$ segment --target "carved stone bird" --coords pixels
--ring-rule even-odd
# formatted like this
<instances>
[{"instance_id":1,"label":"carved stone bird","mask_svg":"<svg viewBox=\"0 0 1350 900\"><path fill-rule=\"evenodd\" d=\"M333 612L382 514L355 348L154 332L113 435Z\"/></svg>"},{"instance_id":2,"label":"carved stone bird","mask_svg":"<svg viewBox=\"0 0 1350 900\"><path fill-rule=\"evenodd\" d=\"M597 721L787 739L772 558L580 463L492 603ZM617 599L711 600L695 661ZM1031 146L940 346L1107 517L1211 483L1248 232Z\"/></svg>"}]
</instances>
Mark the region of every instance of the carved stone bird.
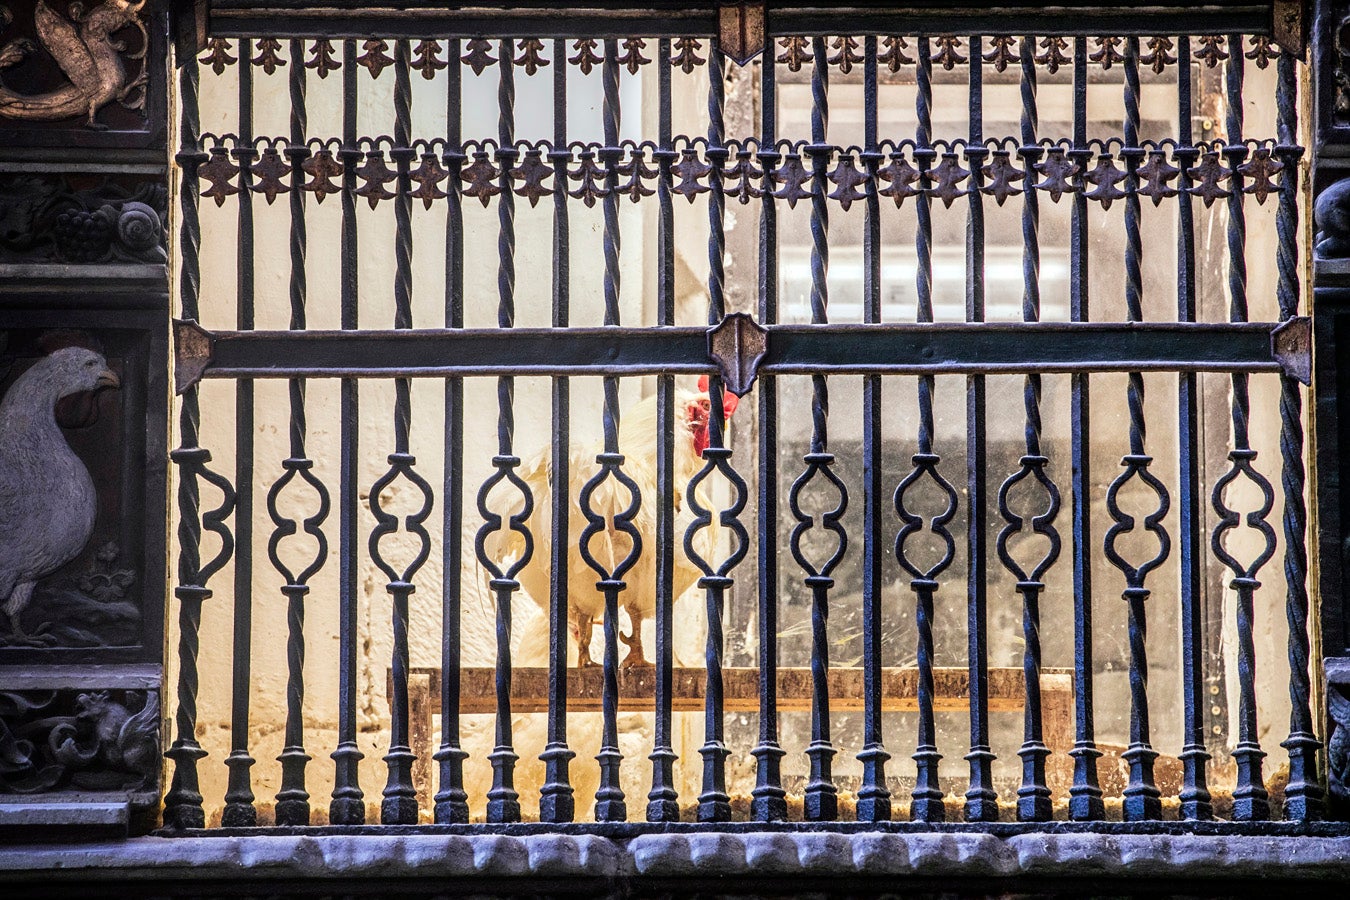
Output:
<instances>
[{"instance_id":1,"label":"carved stone bird","mask_svg":"<svg viewBox=\"0 0 1350 900\"><path fill-rule=\"evenodd\" d=\"M43 358L21 374L0 402L0 603L17 642L33 642L22 630L19 617L30 601L37 582L79 555L91 537L98 505L94 484L86 467L69 446L56 420L56 404L64 397L105 387L119 387L120 381L102 355L82 347L65 347Z\"/></svg>"},{"instance_id":2,"label":"carved stone bird","mask_svg":"<svg viewBox=\"0 0 1350 900\"><path fill-rule=\"evenodd\" d=\"M69 80L69 84L42 94L22 94L0 86L0 119L7 118L49 121L85 116L88 127L101 128L94 118L100 109L115 100L130 103L127 98L146 82L144 70L134 81L128 77L122 58L139 59L145 56L145 46L135 54L125 54L126 47L111 36L129 25L140 29L144 39L145 29L139 15L145 1L130 3L125 0L109 0L81 15L79 3L70 5L72 19L66 19L40 0L35 6L34 23L39 40ZM20 62L32 48L31 42L21 38L0 48L0 69ZM0 26L8 24L10 14L0 6Z\"/></svg>"}]
</instances>

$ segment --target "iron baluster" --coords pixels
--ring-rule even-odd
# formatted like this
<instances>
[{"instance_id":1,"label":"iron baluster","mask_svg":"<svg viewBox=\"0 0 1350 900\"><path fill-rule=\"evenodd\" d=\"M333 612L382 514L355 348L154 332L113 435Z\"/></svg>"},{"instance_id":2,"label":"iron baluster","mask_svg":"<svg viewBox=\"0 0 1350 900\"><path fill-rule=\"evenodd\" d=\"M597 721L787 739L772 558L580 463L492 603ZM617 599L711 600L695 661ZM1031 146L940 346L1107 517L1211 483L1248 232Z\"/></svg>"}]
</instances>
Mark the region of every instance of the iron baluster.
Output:
<instances>
[{"instance_id":1,"label":"iron baluster","mask_svg":"<svg viewBox=\"0 0 1350 900\"><path fill-rule=\"evenodd\" d=\"M235 530L237 542L233 570L233 622L231 720L231 750L225 761L229 771L222 821L224 827L249 827L258 823L251 784L251 769L255 762L248 749L251 682L253 487L254 452L254 387L251 379L239 379L235 387L235 483L237 487ZM254 233L251 166L254 156L252 118L252 41L243 38L239 43L238 90L238 135L234 155L239 167L236 270L237 284L236 324L240 331L253 329L255 313L254 278Z\"/></svg>"},{"instance_id":2,"label":"iron baluster","mask_svg":"<svg viewBox=\"0 0 1350 900\"><path fill-rule=\"evenodd\" d=\"M569 778L569 764L576 754L567 745L567 637L569 628L567 587L570 546L570 491L558 489L552 493L549 619L550 636L549 665L548 743L541 757L546 766L545 783L541 788L540 819L546 822L571 822L575 816L575 802ZM553 235L552 326L566 329L570 315L570 247L566 179L559 174L565 171L570 154L562 148L549 153L556 174L553 189ZM554 485L570 485L570 388L568 378L553 379L552 414L554 440L552 444L551 468ZM553 42L554 147L567 148L567 71L565 42L560 39Z\"/></svg>"},{"instance_id":3,"label":"iron baluster","mask_svg":"<svg viewBox=\"0 0 1350 900\"><path fill-rule=\"evenodd\" d=\"M1092 571L1092 547L1091 506L1090 386L1088 374L1076 373L1071 376L1071 450L1075 679L1075 718L1074 773L1068 814L1073 821L1094 821L1104 819L1105 811L1098 780L1097 760L1101 755L1095 744L1093 693ZM1070 318L1077 323L1089 320L1089 251L1088 210L1084 181L1087 134L1087 37L1079 36L1074 39L1073 68L1073 136L1071 156L1076 166L1070 225Z\"/></svg>"},{"instance_id":4,"label":"iron baluster","mask_svg":"<svg viewBox=\"0 0 1350 900\"><path fill-rule=\"evenodd\" d=\"M968 666L970 681L970 749L966 757L970 767L970 783L965 795L964 813L966 821L993 821L998 819L997 797L992 785L992 764L994 757L989 745L987 646L987 612L986 389L984 375L972 375L967 377L967 536L968 572L967 605ZM969 40L969 140L965 151L970 172L967 194L969 206L966 239L966 322L985 320L985 228L982 190L984 160L988 154L983 137L982 38L973 34Z\"/></svg>"},{"instance_id":5,"label":"iron baluster","mask_svg":"<svg viewBox=\"0 0 1350 900\"><path fill-rule=\"evenodd\" d=\"M1307 583L1307 510L1305 496L1304 439L1302 413L1302 389L1296 377L1281 377L1280 432L1286 607L1290 677L1290 734L1281 746L1289 752L1289 777L1285 790L1284 815L1286 819L1310 821L1322 815L1324 798L1317 760L1321 742L1316 738L1311 704L1309 606ZM1296 58L1290 53L1282 50L1277 61L1277 153L1283 166L1278 196L1276 224L1279 316L1283 322L1298 314L1300 294L1298 244L1299 167L1303 149L1297 146L1297 87Z\"/></svg>"},{"instance_id":6,"label":"iron baluster","mask_svg":"<svg viewBox=\"0 0 1350 900\"><path fill-rule=\"evenodd\" d=\"M1048 461L1041 451L1041 375L1029 374L1024 381L1025 450L1019 470L1002 483L998 497L999 510L1006 523L997 536L997 551L1005 566L1017 579L1016 587L1023 597L1023 666L1025 689L1023 744L1019 751L1023 764L1022 782L1018 792L1018 819L1022 821L1046 821L1052 817L1051 794L1046 782L1046 760L1050 752L1043 741L1040 680L1041 660L1039 597L1044 588L1044 575L1059 556L1060 538L1053 524L1061 504L1058 489L1044 471ZM1009 496L1014 487L1030 477L1044 493L1048 501L1046 511L1031 518L1030 531L1047 539L1049 547L1028 574L1009 552L1008 541L1029 523L1009 507ZM1023 252L1023 321L1038 321L1040 316L1039 271L1040 267L1038 198L1035 190L1025 190L1022 220ZM1041 150L1037 141L1038 111L1033 39L1025 36L1020 43L1022 116L1021 121L1021 155L1029 170L1037 162Z\"/></svg>"},{"instance_id":7,"label":"iron baluster","mask_svg":"<svg viewBox=\"0 0 1350 900\"><path fill-rule=\"evenodd\" d=\"M737 518L747 501L746 485L730 464L732 450L724 445L723 387L720 377L710 380L709 447L703 451L704 465L687 485L688 500L695 517L686 530L684 541L687 556L705 573L698 583L704 588L708 621L706 644L705 742L699 751L703 759L702 788L698 800L698 821L717 822L731 820L730 799L726 787L725 760L729 753L724 742L722 659L724 644L722 619L726 593L734 582L728 573L748 552L748 534ZM697 552L692 541L697 532L711 524L712 511L701 504L697 492L714 471L719 471L732 485L736 495L730 508L721 511L718 521L737 535L738 548L716 570ZM708 137L709 184L722 185L721 171L726 159L723 128L725 58L715 41L709 56ZM708 323L713 326L724 317L725 197L719 186L709 192L709 284Z\"/></svg>"},{"instance_id":8,"label":"iron baluster","mask_svg":"<svg viewBox=\"0 0 1350 900\"><path fill-rule=\"evenodd\" d=\"M811 741L806 752L811 764L804 799L804 816L807 821L823 821L837 819L837 790L832 781L832 760L837 751L831 742L828 682L828 593L834 582L831 574L847 550L847 535L840 521L848 504L845 485L831 469L835 457L828 452L827 424L829 407L828 388L824 374L812 374L812 434L810 451L804 458L806 466L792 486L788 502L797 523L791 534L791 553L806 574L805 583L811 590L811 672L812 684ZM828 124L828 65L825 38L812 38L813 69L812 74L811 144L807 149L812 161L810 230L812 239L810 299L813 325L827 323L829 250L828 243L827 171L834 147L826 143ZM821 515L822 527L834 533L837 543L830 556L817 568L808 561L801 548L802 537L812 528L815 520L800 507L801 494L819 474L838 498L834 509Z\"/></svg>"},{"instance_id":9,"label":"iron baluster","mask_svg":"<svg viewBox=\"0 0 1350 900\"><path fill-rule=\"evenodd\" d=\"M656 441L657 463L655 642L656 683L654 692L655 722L653 750L649 758L652 764L652 782L646 813L648 822L671 822L679 820L678 794L675 788L673 766L677 757L672 746L673 648L673 593L675 522L674 503L674 377L667 374L657 378L658 435ZM657 229L658 276L657 281L657 316L660 327L674 326L674 226L671 167L676 157L672 142L672 66L670 39L662 38L658 50L658 149L653 153L658 166L657 197L658 204Z\"/></svg>"},{"instance_id":10,"label":"iron baluster","mask_svg":"<svg viewBox=\"0 0 1350 900\"><path fill-rule=\"evenodd\" d=\"M730 464L732 450L724 445L725 418L723 386L719 375L710 378L709 446L703 451L704 466L689 480L686 499L694 516L684 535L685 554L703 574L698 583L704 590L709 619L706 647L705 744L699 749L704 761L702 790L699 797L698 821L722 822L730 819L730 799L726 792L725 761L728 752L723 741L723 688L721 663L723 640L721 613L726 592L735 581L729 574L746 556L749 544L748 533L738 518L746 505L748 494L745 482ZM717 565L700 554L695 544L697 534L711 525L713 513L700 496L704 484L716 470L730 483L733 494L729 505L718 513L718 523L732 534L734 543L727 557ZM721 53L714 48L712 56L716 71L721 71Z\"/></svg>"},{"instance_id":11,"label":"iron baluster","mask_svg":"<svg viewBox=\"0 0 1350 900\"><path fill-rule=\"evenodd\" d=\"M1109 485L1106 504L1114 523L1104 536L1106 557L1123 573L1127 585L1122 595L1128 605L1131 706L1130 745L1123 755L1130 765L1129 783L1124 792L1123 815L1127 822L1161 818L1160 793L1154 782L1153 766L1158 754L1150 745L1145 603L1151 591L1145 586L1147 575L1160 566L1170 555L1170 537L1161 524L1171 503L1165 486L1148 469L1153 459L1145 454L1145 391L1142 373L1131 372L1128 377L1127 401L1130 419L1130 451L1122 460L1123 472ZM1142 321L1142 250L1136 154L1122 152L1127 171L1125 206L1125 298L1130 322ZM1137 476L1157 497L1157 508L1145 517L1143 526L1157 538L1160 547L1154 557L1134 567L1115 550L1118 537L1135 529L1135 519L1118 506L1117 497L1123 486ZM1139 110L1138 37L1126 37L1124 147L1131 152L1138 148Z\"/></svg>"},{"instance_id":12,"label":"iron baluster","mask_svg":"<svg viewBox=\"0 0 1350 900\"><path fill-rule=\"evenodd\" d=\"M384 758L389 771L381 808L382 824L417 824L418 804L412 773L415 757L409 745L409 651L408 647L409 599L415 588L413 578L430 553L430 538L423 524L432 510L433 496L430 486L414 469L416 458L410 451L411 407L411 381L403 377L395 381L395 451L388 456L390 468L370 489L370 508L378 523L370 535L370 557L388 579L387 589L392 600L392 695L389 751ZM391 155L398 168L397 194L394 198L395 228L395 278L393 287L396 329L412 329L412 245L410 163L414 152L411 148L411 93L408 40L395 42L394 134ZM383 537L398 531L398 517L383 510L381 498L384 491L401 477L409 482L424 500L420 509L404 517L404 530L418 539L419 551L401 571L384 559L379 546Z\"/></svg>"},{"instance_id":13,"label":"iron baluster","mask_svg":"<svg viewBox=\"0 0 1350 900\"><path fill-rule=\"evenodd\" d=\"M937 469L941 459L933 450L935 377L929 373L918 377L918 416L917 452L912 458L912 470L895 489L894 504L902 523L895 540L895 553L903 570L910 576L910 586L916 598L918 730L914 759L916 763L916 783L911 795L911 820L939 823L945 819L944 792L939 788L938 767L941 757L936 744L933 625L934 594L941 585L937 578L949 567L955 556L955 540L947 527L957 513L958 499L954 489ZM932 231L928 173L935 155L931 145L932 67L930 38L921 35L917 40L918 50L916 108L917 120L915 157L924 191L916 195L916 265L917 322L932 323ZM928 520L927 530L943 544L944 554L933 566L922 570L909 560L904 549L910 536L924 530L924 518L910 511L904 499L908 490L927 475L946 500L946 507Z\"/></svg>"},{"instance_id":14,"label":"iron baluster","mask_svg":"<svg viewBox=\"0 0 1350 900\"><path fill-rule=\"evenodd\" d=\"M757 821L777 821L788 819L786 792L782 786L781 761L785 752L779 744L777 686L778 658L778 576L777 543L778 511L778 412L776 379L770 375L759 376L756 401L758 414L759 448L757 537L758 549L759 668L762 674L759 685L759 741L751 752L756 759L756 785L752 792L751 817ZM761 185L758 319L770 325L778 321L778 226L773 171L782 157L777 151L777 109L776 70L772 48L764 54L761 70L760 166L764 177Z\"/></svg>"},{"instance_id":15,"label":"iron baluster","mask_svg":"<svg viewBox=\"0 0 1350 900\"><path fill-rule=\"evenodd\" d=\"M469 812L463 777L463 765L468 755L460 745L460 690L463 524L464 399L462 377L447 377L444 388L445 418L442 553L442 590L441 743L433 757L439 764L438 790L435 796L434 821L438 824L467 824ZM456 330L464 326L464 255L461 169L464 161L461 130L462 77L460 40L447 40L447 124L444 162L447 173L445 271L445 326Z\"/></svg>"},{"instance_id":16,"label":"iron baluster","mask_svg":"<svg viewBox=\"0 0 1350 900\"><path fill-rule=\"evenodd\" d=\"M359 622L358 496L359 458L359 391L357 381L348 377L342 381L340 401L341 412L339 514L339 701L338 744L331 756L335 762L335 782L328 816L332 825L359 825L365 822L364 794L359 784L359 764L364 755L359 749L356 734ZM342 164L341 215L341 326L345 331L358 329L358 227L356 217L356 168L362 158L357 141L357 49L355 39L343 40L342 85L343 134L339 157Z\"/></svg>"},{"instance_id":17,"label":"iron baluster","mask_svg":"<svg viewBox=\"0 0 1350 900\"><path fill-rule=\"evenodd\" d=\"M487 820L496 823L520 821L520 808L514 782L514 766L518 757L512 746L511 695L511 599L520 586L515 576L527 565L533 553L533 538L526 524L535 503L530 488L515 471L522 461L513 452L514 430L514 377L505 376L498 378L498 452L491 462L497 471L480 487L477 506L485 522L476 536L476 555L492 577L490 585L497 595L495 681L496 699L495 746L489 757L493 770L493 784L488 793ZM514 130L514 72L510 42L502 41L499 47L498 118L499 193L498 198L498 328L514 328L515 308L515 243L514 198L509 174L514 155ZM498 566L486 552L485 542L492 533L501 530L504 526L520 535L524 543L523 553L505 568ZM506 518L488 508L488 498L494 487L505 482L521 495L521 504Z\"/></svg>"},{"instance_id":18,"label":"iron baluster","mask_svg":"<svg viewBox=\"0 0 1350 900\"><path fill-rule=\"evenodd\" d=\"M601 771L600 785L596 793L595 819L602 822L625 821L627 813L619 772L622 755L618 747L617 715L618 697L619 594L627 587L623 579L642 553L641 536L633 522L641 506L640 488L621 468L625 458L619 451L618 379L612 376L604 378L604 450L595 457L600 469L586 482L579 497L580 507L588 523L579 538L580 556L598 575L597 589L604 594L603 632L604 636L601 749L597 757ZM598 152L605 166L605 194L603 198L603 234L605 325L617 327L620 323L619 300L620 283L617 166L623 152L619 145L620 112L618 47L615 39L606 39L602 76L604 98L602 111L605 147ZM589 551L591 539L607 529L629 537L629 553L608 567ZM605 514L595 509L592 500L596 490L612 478L631 498L625 508ZM640 646L640 618L630 612L633 648Z\"/></svg>"},{"instance_id":19,"label":"iron baluster","mask_svg":"<svg viewBox=\"0 0 1350 900\"><path fill-rule=\"evenodd\" d=\"M1179 796L1181 818L1191 820L1212 819L1211 797L1207 785L1206 766L1210 757L1206 749L1204 726L1204 641L1200 505L1200 463L1198 378L1194 372L1179 374L1178 413L1179 476L1178 480L1180 592L1183 679L1184 743L1180 756L1183 766L1183 784ZM1178 163L1176 198L1178 205L1178 321L1196 321L1195 243L1190 171L1200 153L1193 148L1191 60L1190 37L1182 35L1177 44L1179 145L1174 153Z\"/></svg>"},{"instance_id":20,"label":"iron baluster","mask_svg":"<svg viewBox=\"0 0 1350 900\"><path fill-rule=\"evenodd\" d=\"M882 742L882 571L883 551L880 546L883 502L882 485L882 385L880 376L868 375L863 378L863 619L864 723L863 748L857 755L864 769L856 807L858 821L888 821L891 817L890 793L886 786L885 764L890 757ZM862 158L868 179L864 241L864 322L881 322L881 224L878 173L883 156L879 150L877 136L878 104L878 76L877 37L873 35L864 37L864 145Z\"/></svg>"},{"instance_id":21,"label":"iron baluster","mask_svg":"<svg viewBox=\"0 0 1350 900\"><path fill-rule=\"evenodd\" d=\"M1254 598L1259 570L1275 555L1275 529L1265 520L1274 506L1274 492L1269 482L1254 467L1257 452L1251 448L1249 438L1250 399L1248 375L1237 371L1231 375L1233 447L1228 456L1232 466L1214 484L1211 500L1218 519L1210 543L1215 556L1234 573L1229 585L1236 591L1238 644L1239 714L1239 740L1232 754L1237 764L1237 783L1233 792L1233 818L1238 821L1262 820L1269 816L1269 801L1262 775L1262 760L1266 755L1261 749L1257 732L1255 653L1253 632ZM1245 251L1246 231L1241 167L1248 153L1242 138L1244 55L1241 35L1228 35L1228 58L1226 68L1226 146L1223 151L1231 171L1228 201L1228 282L1231 321L1247 321L1248 313ZM1264 540L1264 547L1250 563L1242 563L1222 544L1226 533L1238 527L1243 517L1225 504L1225 489L1244 476L1261 494L1262 506L1244 516L1247 527L1256 529Z\"/></svg>"},{"instance_id":22,"label":"iron baluster","mask_svg":"<svg viewBox=\"0 0 1350 900\"><path fill-rule=\"evenodd\" d=\"M169 456L181 472L178 491L178 551L177 584L173 593L179 604L178 678L176 688L175 739L164 755L174 763L172 779L164 800L164 821L167 827L180 829L205 827L205 818L197 765L207 754L196 739L199 680L198 665L202 603L213 594L206 586L211 576L228 562L233 550L233 536L224 522L234 509L235 494L228 480L207 468L211 453L198 445L200 422L198 388L194 385L182 396L179 423L179 446ZM208 157L200 148L199 73L196 54L186 54L180 63L181 146L176 158L180 168L180 310L185 319L199 316L200 273L199 167ZM203 566L199 555L203 529L215 532L223 544L215 557ZM207 513L200 512L200 479L222 491L222 504Z\"/></svg>"},{"instance_id":23,"label":"iron baluster","mask_svg":"<svg viewBox=\"0 0 1350 900\"><path fill-rule=\"evenodd\" d=\"M304 379L296 378L289 383L290 455L282 464L285 474L275 482L267 497L268 510L275 527L268 548L269 558L285 582L281 589L287 600L287 670L285 745L278 759L282 767L282 783L276 797L276 820L278 825L309 825L311 812L304 771L311 758L304 749L304 664L305 660L304 601L309 591L309 580L323 567L329 546L322 526L330 509L330 497L327 487L315 477L305 447L307 430ZM305 269L307 242L302 163L307 155L305 147L307 129L306 84L302 41L295 39L290 42L291 67L288 82L291 103L289 160L290 164L290 329L302 331L306 328L307 283ZM283 492L297 477L313 491L319 507L303 521L303 530L316 540L315 557L297 574L283 564L278 553L282 540L297 533L297 521L282 516L278 503Z\"/></svg>"}]
</instances>

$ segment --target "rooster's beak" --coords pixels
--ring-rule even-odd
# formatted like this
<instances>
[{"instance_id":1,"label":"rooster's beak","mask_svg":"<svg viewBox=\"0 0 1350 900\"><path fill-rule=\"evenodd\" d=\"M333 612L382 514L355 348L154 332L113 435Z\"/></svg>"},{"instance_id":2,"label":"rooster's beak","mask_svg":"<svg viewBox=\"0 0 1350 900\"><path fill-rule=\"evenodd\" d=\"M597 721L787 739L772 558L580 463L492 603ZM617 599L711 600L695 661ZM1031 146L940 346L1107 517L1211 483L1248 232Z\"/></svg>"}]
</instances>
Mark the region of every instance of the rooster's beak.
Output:
<instances>
[{"instance_id":1,"label":"rooster's beak","mask_svg":"<svg viewBox=\"0 0 1350 900\"><path fill-rule=\"evenodd\" d=\"M96 385L100 387L106 387L119 388L121 383L119 377L109 369L105 369L97 378Z\"/></svg>"}]
</instances>

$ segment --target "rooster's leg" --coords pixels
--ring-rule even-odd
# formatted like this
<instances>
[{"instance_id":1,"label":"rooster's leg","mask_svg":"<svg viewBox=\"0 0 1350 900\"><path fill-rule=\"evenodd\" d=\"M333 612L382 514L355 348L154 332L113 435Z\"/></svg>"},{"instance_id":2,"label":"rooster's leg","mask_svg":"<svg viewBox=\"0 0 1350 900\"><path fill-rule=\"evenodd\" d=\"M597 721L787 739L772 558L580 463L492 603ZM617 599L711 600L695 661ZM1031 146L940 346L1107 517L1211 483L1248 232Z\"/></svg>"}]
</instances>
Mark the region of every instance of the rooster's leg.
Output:
<instances>
[{"instance_id":1,"label":"rooster's leg","mask_svg":"<svg viewBox=\"0 0 1350 900\"><path fill-rule=\"evenodd\" d=\"M597 665L590 653L590 644L593 626L593 618L587 615L579 615L577 622L578 668L587 668Z\"/></svg>"},{"instance_id":2,"label":"rooster's leg","mask_svg":"<svg viewBox=\"0 0 1350 900\"><path fill-rule=\"evenodd\" d=\"M643 615L633 607L626 607L631 621L631 637L623 635L620 630L619 638L630 649L622 664L621 668L650 667L654 664L644 658L641 629Z\"/></svg>"}]
</instances>

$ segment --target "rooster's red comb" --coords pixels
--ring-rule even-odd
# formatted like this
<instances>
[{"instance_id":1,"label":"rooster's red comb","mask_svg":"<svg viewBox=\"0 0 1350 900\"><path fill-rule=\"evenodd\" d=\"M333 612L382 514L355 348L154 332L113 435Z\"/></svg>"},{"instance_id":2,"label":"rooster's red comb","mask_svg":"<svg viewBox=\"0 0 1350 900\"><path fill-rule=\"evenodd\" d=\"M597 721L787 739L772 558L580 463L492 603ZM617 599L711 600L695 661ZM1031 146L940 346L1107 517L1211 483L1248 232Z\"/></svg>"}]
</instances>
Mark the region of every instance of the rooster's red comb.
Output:
<instances>
[{"instance_id":1,"label":"rooster's red comb","mask_svg":"<svg viewBox=\"0 0 1350 900\"><path fill-rule=\"evenodd\" d=\"M733 392L723 390L723 402L724 416L728 418L733 414L738 405L739 399ZM698 386L700 392L706 393L710 393L710 380L708 375L705 374L699 377Z\"/></svg>"}]
</instances>

